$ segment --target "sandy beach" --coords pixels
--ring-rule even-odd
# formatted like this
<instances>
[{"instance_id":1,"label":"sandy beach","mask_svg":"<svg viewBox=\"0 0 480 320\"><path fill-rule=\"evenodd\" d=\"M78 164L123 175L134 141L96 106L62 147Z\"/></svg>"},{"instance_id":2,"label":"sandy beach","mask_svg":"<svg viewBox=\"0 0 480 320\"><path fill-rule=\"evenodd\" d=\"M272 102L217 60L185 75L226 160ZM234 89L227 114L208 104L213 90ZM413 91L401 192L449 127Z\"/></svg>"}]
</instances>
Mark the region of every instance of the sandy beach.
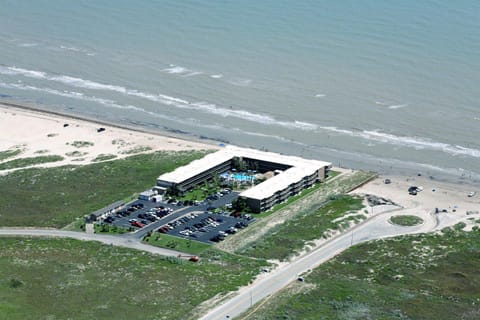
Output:
<instances>
[{"instance_id":1,"label":"sandy beach","mask_svg":"<svg viewBox=\"0 0 480 320\"><path fill-rule=\"evenodd\" d=\"M69 165L84 165L105 157L117 159L141 153L157 151L172 151L210 149L217 149L217 145L192 141L129 129L116 126L48 113L19 108L8 105L0 104L0 124L2 131L0 138L0 152L8 150L22 150L18 155L1 160L0 163L20 158L54 155L62 156L65 160L34 165L38 167L47 167ZM4 170L0 173L6 173L12 170Z\"/></svg>"},{"instance_id":2,"label":"sandy beach","mask_svg":"<svg viewBox=\"0 0 480 320\"><path fill-rule=\"evenodd\" d=\"M423 176L390 176L386 177L380 177L358 188L351 193L356 194L369 194L389 199L401 207L399 210L395 210L394 215L416 215L422 218L426 221L431 220L438 208L438 213L436 216L437 225L432 228L432 230L439 230L447 226L451 226L459 222L463 222L467 225L466 229L470 229L475 224L474 219L480 218L480 206L479 195L475 186L467 184L457 184L446 182L437 181ZM423 189L416 195L410 195L408 189L413 186ZM469 198L468 194L473 191L476 192L475 196ZM383 183L387 178L392 181L388 184Z\"/></svg>"}]
</instances>

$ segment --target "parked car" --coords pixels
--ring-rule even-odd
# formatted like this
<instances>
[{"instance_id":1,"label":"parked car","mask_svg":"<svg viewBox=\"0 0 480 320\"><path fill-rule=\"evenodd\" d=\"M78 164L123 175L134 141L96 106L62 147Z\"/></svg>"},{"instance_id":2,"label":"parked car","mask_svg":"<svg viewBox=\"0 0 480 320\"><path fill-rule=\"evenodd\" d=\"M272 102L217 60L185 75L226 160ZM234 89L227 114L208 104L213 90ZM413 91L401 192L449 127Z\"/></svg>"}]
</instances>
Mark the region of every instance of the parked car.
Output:
<instances>
[{"instance_id":1,"label":"parked car","mask_svg":"<svg viewBox=\"0 0 480 320\"><path fill-rule=\"evenodd\" d=\"M468 197L473 197L477 194L475 193L477 192L473 191L468 193Z\"/></svg>"},{"instance_id":2,"label":"parked car","mask_svg":"<svg viewBox=\"0 0 480 320\"><path fill-rule=\"evenodd\" d=\"M130 224L135 227L142 228L145 226L144 224L138 221L135 221Z\"/></svg>"}]
</instances>

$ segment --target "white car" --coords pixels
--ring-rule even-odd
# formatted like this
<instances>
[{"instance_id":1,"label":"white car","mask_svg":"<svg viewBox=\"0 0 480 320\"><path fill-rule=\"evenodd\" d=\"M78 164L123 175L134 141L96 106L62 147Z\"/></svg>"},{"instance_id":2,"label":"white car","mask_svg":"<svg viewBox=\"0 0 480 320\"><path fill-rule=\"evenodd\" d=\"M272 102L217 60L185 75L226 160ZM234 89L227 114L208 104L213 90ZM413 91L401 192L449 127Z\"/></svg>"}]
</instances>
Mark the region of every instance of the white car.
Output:
<instances>
[{"instance_id":1,"label":"white car","mask_svg":"<svg viewBox=\"0 0 480 320\"><path fill-rule=\"evenodd\" d=\"M468 197L474 197L476 194L477 193L473 191L469 193L468 192Z\"/></svg>"}]
</instances>

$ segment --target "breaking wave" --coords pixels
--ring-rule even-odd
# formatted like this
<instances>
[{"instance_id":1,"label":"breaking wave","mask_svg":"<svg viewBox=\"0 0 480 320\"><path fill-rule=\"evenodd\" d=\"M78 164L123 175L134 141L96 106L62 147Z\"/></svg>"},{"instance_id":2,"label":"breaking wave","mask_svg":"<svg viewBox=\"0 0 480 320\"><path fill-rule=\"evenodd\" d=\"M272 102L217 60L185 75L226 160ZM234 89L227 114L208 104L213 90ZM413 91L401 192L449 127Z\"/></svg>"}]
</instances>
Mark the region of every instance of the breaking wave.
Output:
<instances>
[{"instance_id":1,"label":"breaking wave","mask_svg":"<svg viewBox=\"0 0 480 320\"><path fill-rule=\"evenodd\" d=\"M478 158L480 158L480 150L472 148L465 147L458 145L453 145L445 143L432 141L425 138L402 136L398 136L378 131L362 130L364 131L355 131L343 129L339 129L335 127L325 127L318 127L323 130L349 136L362 138L369 141L373 141L405 147L410 147L419 150L425 149L429 150L440 151L456 156L468 156Z\"/></svg>"},{"instance_id":2,"label":"breaking wave","mask_svg":"<svg viewBox=\"0 0 480 320\"><path fill-rule=\"evenodd\" d=\"M312 131L317 129L317 125L306 122L298 121L283 121L266 114L256 113L245 110L221 107L214 104L203 102L190 102L186 100L162 94L155 94L126 88L122 86L99 83L94 81L63 75L50 75L44 72L31 70L15 67L7 67L0 64L0 74L11 75L21 75L27 77L51 81L74 87L92 90L99 90L115 92L126 95L140 98L181 109L188 109L198 111L223 117L231 117L266 125L278 126L293 129L298 129Z\"/></svg>"}]
</instances>

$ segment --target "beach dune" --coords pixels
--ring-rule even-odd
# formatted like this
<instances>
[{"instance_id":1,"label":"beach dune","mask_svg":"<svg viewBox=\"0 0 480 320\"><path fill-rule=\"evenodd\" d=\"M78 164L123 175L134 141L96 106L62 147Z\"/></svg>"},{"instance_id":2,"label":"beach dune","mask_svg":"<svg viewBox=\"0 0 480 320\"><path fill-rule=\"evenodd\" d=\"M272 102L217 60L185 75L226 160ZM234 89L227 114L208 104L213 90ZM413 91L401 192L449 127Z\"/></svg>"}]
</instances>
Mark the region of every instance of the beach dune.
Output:
<instances>
[{"instance_id":1,"label":"beach dune","mask_svg":"<svg viewBox=\"0 0 480 320\"><path fill-rule=\"evenodd\" d=\"M35 157L52 155L63 156L63 161L50 162L36 165L43 167L59 166L72 164L77 165L87 164L104 159L119 159L135 154L157 151L171 151L213 149L218 148L215 144L211 143L188 140L162 135L96 122L34 110L0 103L0 125L2 132L0 136L0 152L11 150L21 150L16 155L4 159L0 158L0 163L20 158ZM5 173L12 170L4 170L0 173Z\"/></svg>"}]
</instances>

